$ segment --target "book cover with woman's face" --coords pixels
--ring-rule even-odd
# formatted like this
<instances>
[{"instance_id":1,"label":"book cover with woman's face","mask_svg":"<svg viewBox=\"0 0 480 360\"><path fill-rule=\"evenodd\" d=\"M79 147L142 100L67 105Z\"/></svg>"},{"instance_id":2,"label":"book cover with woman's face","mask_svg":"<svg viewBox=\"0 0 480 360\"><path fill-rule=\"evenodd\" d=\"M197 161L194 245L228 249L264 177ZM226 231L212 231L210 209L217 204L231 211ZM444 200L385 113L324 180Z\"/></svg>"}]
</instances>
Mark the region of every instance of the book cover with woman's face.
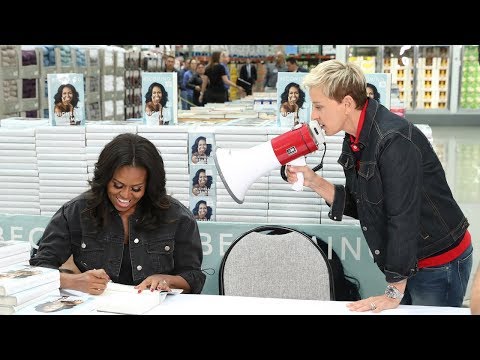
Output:
<instances>
[{"instance_id":1,"label":"book cover with woman's face","mask_svg":"<svg viewBox=\"0 0 480 360\"><path fill-rule=\"evenodd\" d=\"M277 126L291 128L296 125L309 122L311 114L311 102L308 92L302 85L303 80L307 73L293 72L278 72L277 89Z\"/></svg>"},{"instance_id":2,"label":"book cover with woman's face","mask_svg":"<svg viewBox=\"0 0 480 360\"><path fill-rule=\"evenodd\" d=\"M172 125L177 123L177 116L178 100L177 91L178 86L177 81L177 72L171 72L167 73L161 72L142 72L142 96L143 116L144 124L152 126L167 125Z\"/></svg>"},{"instance_id":3,"label":"book cover with woman's face","mask_svg":"<svg viewBox=\"0 0 480 360\"><path fill-rule=\"evenodd\" d=\"M49 108L49 124L53 126L72 126L85 125L84 79L83 74L67 73L62 74L47 74L47 81Z\"/></svg>"}]
</instances>

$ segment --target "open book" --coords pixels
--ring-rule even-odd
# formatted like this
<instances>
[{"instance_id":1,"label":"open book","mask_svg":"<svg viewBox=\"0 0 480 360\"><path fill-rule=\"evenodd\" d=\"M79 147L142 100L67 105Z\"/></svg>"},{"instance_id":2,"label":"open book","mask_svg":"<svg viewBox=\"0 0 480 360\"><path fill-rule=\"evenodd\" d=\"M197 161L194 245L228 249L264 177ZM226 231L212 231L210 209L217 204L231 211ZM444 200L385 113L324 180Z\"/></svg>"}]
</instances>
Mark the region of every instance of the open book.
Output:
<instances>
[{"instance_id":1,"label":"open book","mask_svg":"<svg viewBox=\"0 0 480 360\"><path fill-rule=\"evenodd\" d=\"M154 290L156 291L145 290L140 293L131 285L126 285L110 282L109 282L105 291L96 298L97 302L96 307L96 311L127 314L134 314L138 315L146 312L158 305L163 301L168 293L174 294L181 293L183 289L173 289L170 292Z\"/></svg>"}]
</instances>

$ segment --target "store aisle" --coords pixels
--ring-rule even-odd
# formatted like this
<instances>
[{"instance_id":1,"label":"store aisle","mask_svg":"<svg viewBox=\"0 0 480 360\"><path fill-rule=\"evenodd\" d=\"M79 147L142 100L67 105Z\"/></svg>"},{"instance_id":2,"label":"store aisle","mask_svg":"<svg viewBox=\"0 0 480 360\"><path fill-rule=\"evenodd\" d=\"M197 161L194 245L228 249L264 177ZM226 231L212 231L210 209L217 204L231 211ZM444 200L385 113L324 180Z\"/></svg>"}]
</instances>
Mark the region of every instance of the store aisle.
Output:
<instances>
[{"instance_id":1,"label":"store aisle","mask_svg":"<svg viewBox=\"0 0 480 360\"><path fill-rule=\"evenodd\" d=\"M474 126L470 127L464 126L431 126L433 138L434 147L444 167L446 173L447 179L455 198L459 203L466 216L469 220L470 225L469 230L471 234L474 248L472 274L468 287L466 299L470 298L470 288L474 273L479 265L480 259L480 223L478 219L480 216L480 126Z\"/></svg>"}]
</instances>

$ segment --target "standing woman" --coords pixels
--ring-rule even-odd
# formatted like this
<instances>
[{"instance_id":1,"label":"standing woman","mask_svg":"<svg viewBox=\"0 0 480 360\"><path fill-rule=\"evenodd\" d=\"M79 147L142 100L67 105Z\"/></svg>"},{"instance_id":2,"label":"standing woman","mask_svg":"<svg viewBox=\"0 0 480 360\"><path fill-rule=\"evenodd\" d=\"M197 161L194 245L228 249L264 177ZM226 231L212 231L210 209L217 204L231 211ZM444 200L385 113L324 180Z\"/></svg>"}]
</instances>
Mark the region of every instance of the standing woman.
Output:
<instances>
[{"instance_id":1,"label":"standing woman","mask_svg":"<svg viewBox=\"0 0 480 360\"><path fill-rule=\"evenodd\" d=\"M204 95L205 99L205 103L225 103L227 100L225 89L225 84L243 91L243 88L237 85L227 78L228 76L224 67L220 62L220 58L221 52L216 51L212 53L210 62L207 66L205 70L205 74L208 78L208 82L206 87L206 91Z\"/></svg>"}]
</instances>

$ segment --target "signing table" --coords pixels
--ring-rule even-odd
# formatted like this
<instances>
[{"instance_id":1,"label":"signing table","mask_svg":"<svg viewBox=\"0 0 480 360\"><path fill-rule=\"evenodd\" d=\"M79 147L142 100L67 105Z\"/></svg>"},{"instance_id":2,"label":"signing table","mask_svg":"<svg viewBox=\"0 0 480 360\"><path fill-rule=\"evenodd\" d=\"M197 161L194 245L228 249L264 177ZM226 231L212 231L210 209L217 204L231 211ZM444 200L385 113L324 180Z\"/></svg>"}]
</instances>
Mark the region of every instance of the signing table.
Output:
<instances>
[{"instance_id":1,"label":"signing table","mask_svg":"<svg viewBox=\"0 0 480 360\"><path fill-rule=\"evenodd\" d=\"M163 303L146 313L153 315L230 315L308 315L372 315L373 313L369 311L365 312L352 312L345 305L349 302L341 301L325 301L246 297L211 295L178 294L178 295L167 296ZM397 308L383 311L374 315L470 315L470 308L464 308L402 305L401 305Z\"/></svg>"}]
</instances>

